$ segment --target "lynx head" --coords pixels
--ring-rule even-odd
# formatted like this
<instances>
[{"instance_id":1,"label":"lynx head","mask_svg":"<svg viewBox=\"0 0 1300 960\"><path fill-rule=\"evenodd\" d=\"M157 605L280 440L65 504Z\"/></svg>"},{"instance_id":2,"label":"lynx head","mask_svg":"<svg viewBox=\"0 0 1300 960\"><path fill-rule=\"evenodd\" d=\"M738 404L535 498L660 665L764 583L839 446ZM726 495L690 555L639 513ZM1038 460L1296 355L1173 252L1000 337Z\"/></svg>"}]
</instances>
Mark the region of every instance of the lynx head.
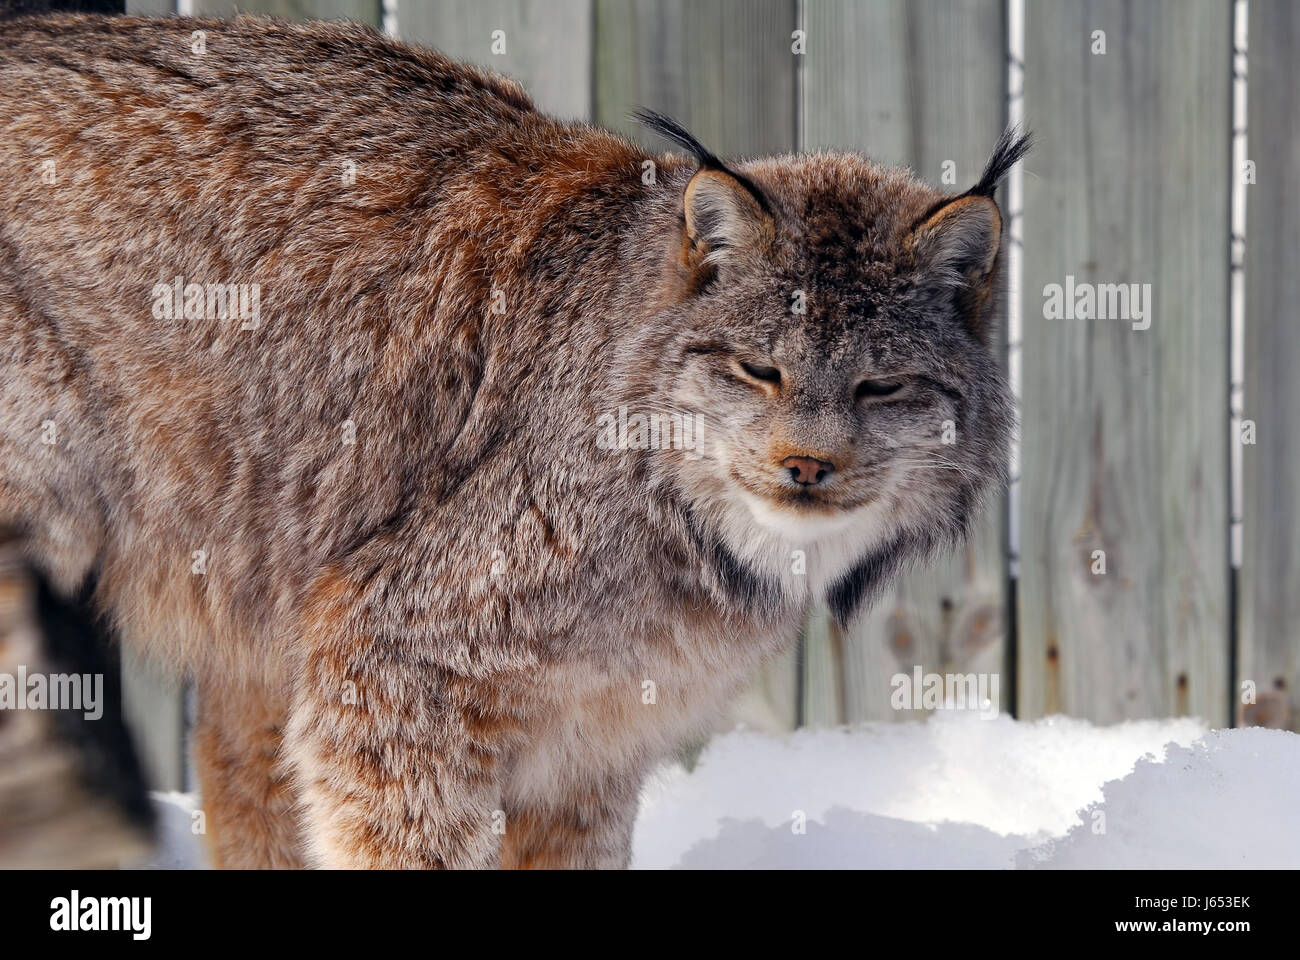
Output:
<instances>
[{"instance_id":1,"label":"lynx head","mask_svg":"<svg viewBox=\"0 0 1300 960\"><path fill-rule=\"evenodd\" d=\"M696 509L720 517L731 550L753 556L752 540L810 545L831 539L841 544L832 577L843 576L871 552L901 542L932 544L961 538L983 494L1002 477L1011 415L997 350L995 318L1003 218L993 198L997 181L1027 151L1028 138L1005 132L977 185L959 196L945 195L909 176L851 154L818 154L759 160L728 167L670 119L643 111L642 120L694 154L698 167L683 172L671 283L677 286L659 328L671 331L661 350L661 405L695 412L704 425L697 456L679 458L676 481Z\"/></svg>"}]
</instances>

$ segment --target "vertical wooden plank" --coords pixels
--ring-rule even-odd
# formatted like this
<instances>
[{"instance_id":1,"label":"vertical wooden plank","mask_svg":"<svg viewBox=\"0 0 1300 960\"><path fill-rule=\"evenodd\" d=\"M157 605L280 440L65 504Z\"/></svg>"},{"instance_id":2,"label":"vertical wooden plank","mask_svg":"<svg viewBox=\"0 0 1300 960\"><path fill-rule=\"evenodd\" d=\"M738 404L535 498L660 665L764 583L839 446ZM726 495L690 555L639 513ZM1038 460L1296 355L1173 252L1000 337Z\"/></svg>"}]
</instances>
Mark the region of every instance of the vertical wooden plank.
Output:
<instances>
[{"instance_id":1,"label":"vertical wooden plank","mask_svg":"<svg viewBox=\"0 0 1300 960\"><path fill-rule=\"evenodd\" d=\"M346 19L374 25L380 24L382 9L382 0L192 0L190 5L195 16L232 16L237 13L272 16L298 20L313 19L327 20Z\"/></svg>"},{"instance_id":2,"label":"vertical wooden plank","mask_svg":"<svg viewBox=\"0 0 1300 960\"><path fill-rule=\"evenodd\" d=\"M631 111L640 106L655 108L678 119L715 152L730 157L789 152L795 149L796 62L790 47L797 16L797 0L595 0L594 121L660 149L667 147L627 119ZM790 729L797 722L799 670L794 650L767 666L753 687L738 701L734 716L744 724L767 729Z\"/></svg>"},{"instance_id":3,"label":"vertical wooden plank","mask_svg":"<svg viewBox=\"0 0 1300 960\"><path fill-rule=\"evenodd\" d=\"M909 166L922 178L956 192L975 182L1005 121L1005 20L1002 0L875 0L806 0L808 42L804 82L804 125L807 149L856 149L885 164ZM999 673L1004 643L1004 507L999 498L983 515L971 543L954 556L903 578L850 635L839 639L827 623L810 625L806 698L809 722L906 719L922 716L890 709L890 677L920 665L926 673ZM843 642L843 677L836 670L836 641ZM1009 706L1012 691L1001 688L1002 706Z\"/></svg>"},{"instance_id":4,"label":"vertical wooden plank","mask_svg":"<svg viewBox=\"0 0 1300 960\"><path fill-rule=\"evenodd\" d=\"M855 149L884 164L909 166L921 177L940 186L945 162L954 162L954 193L970 185L978 176L1002 127L1005 110L1005 35L1004 2L998 0L806 0L808 48L804 86L806 149Z\"/></svg>"},{"instance_id":5,"label":"vertical wooden plank","mask_svg":"<svg viewBox=\"0 0 1300 960\"><path fill-rule=\"evenodd\" d=\"M721 156L738 156L789 152L795 149L795 60L791 50L791 35L796 25L796 0L597 0L596 82L594 119L603 125L641 139L645 133L626 116L639 105L657 109L679 120Z\"/></svg>"},{"instance_id":6,"label":"vertical wooden plank","mask_svg":"<svg viewBox=\"0 0 1300 960\"><path fill-rule=\"evenodd\" d=\"M830 726L849 721L848 710L851 698L860 695L860 688L850 687L858 677L857 672L851 669L846 653L846 641L852 642L834 622L823 605L817 602L810 610L800 638L803 657L799 678L801 698L801 720L803 726ZM888 694L888 676L884 676L881 685Z\"/></svg>"},{"instance_id":7,"label":"vertical wooden plank","mask_svg":"<svg viewBox=\"0 0 1300 960\"><path fill-rule=\"evenodd\" d=\"M141 16L167 16L175 14L177 10L176 0L126 0L125 11L128 15Z\"/></svg>"},{"instance_id":8,"label":"vertical wooden plank","mask_svg":"<svg viewBox=\"0 0 1300 960\"><path fill-rule=\"evenodd\" d=\"M501 72L522 83L542 110L570 119L588 119L591 111L592 39L593 12L590 0L549 0L543 4L532 0L444 0L435 4L421 0L399 0L396 21L399 38L435 48L444 53Z\"/></svg>"},{"instance_id":9,"label":"vertical wooden plank","mask_svg":"<svg viewBox=\"0 0 1300 960\"><path fill-rule=\"evenodd\" d=\"M183 688L175 678L160 671L128 650L123 650L121 666L122 682L123 719L130 730L149 786L156 790L181 790L186 788L186 724Z\"/></svg>"},{"instance_id":10,"label":"vertical wooden plank","mask_svg":"<svg viewBox=\"0 0 1300 960\"><path fill-rule=\"evenodd\" d=\"M1300 730L1300 431L1300 336L1296 335L1300 301L1300 212L1296 190L1300 180L1300 118L1295 105L1300 86L1300 6L1288 0L1251 0L1249 7L1249 158L1255 165L1255 183L1247 187L1245 362L1245 419L1255 422L1256 442L1243 448L1243 552L1240 585L1240 679L1257 685L1257 703L1242 708L1239 722Z\"/></svg>"},{"instance_id":11,"label":"vertical wooden plank","mask_svg":"<svg viewBox=\"0 0 1300 960\"><path fill-rule=\"evenodd\" d=\"M1025 84L1027 120L1038 132L1038 149L1026 162L1021 576L1019 594L1021 704L1023 717L1062 712L1100 722L1194 714L1217 726L1224 724L1228 625L1228 162L1230 147L1230 8L1218 0L1068 0L1043 0L1027 4ZM1147 330L1125 319L1052 319L1045 308L1048 284L1069 284L1151 284ZM1094 551L1105 551L1105 574L1093 575ZM1097 31L1104 31L1105 53L1092 53Z\"/></svg>"}]
</instances>

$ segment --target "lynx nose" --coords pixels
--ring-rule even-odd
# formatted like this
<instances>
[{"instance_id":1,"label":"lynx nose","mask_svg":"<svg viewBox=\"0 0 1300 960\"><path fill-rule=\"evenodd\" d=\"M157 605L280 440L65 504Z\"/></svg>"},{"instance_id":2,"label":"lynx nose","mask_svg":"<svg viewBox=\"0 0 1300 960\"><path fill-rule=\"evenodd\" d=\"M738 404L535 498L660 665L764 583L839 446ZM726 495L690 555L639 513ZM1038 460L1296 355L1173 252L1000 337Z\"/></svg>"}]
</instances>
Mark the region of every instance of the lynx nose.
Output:
<instances>
[{"instance_id":1,"label":"lynx nose","mask_svg":"<svg viewBox=\"0 0 1300 960\"><path fill-rule=\"evenodd\" d=\"M815 485L820 483L835 470L833 463L810 457L802 456L789 456L782 462L782 466L788 470L793 480L804 485Z\"/></svg>"}]
</instances>

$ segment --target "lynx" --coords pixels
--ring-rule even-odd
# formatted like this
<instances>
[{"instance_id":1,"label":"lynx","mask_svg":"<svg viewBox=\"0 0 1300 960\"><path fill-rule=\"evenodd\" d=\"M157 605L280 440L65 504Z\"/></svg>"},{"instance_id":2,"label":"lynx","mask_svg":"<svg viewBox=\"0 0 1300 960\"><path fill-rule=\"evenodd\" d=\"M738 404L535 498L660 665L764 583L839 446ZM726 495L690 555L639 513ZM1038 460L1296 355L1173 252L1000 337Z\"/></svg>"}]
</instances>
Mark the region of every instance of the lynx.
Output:
<instances>
[{"instance_id":1,"label":"lynx","mask_svg":"<svg viewBox=\"0 0 1300 960\"><path fill-rule=\"evenodd\" d=\"M709 728L757 667L793 639L809 602L822 600L847 624L902 565L960 540L1002 473L1011 413L994 346L1002 223L993 190L1027 143L1008 131L975 187L953 196L852 153L827 153L724 162L672 120L647 111L642 118L681 151L658 155L608 131L542 115L516 83L356 26L265 21L65 17L0 25L0 521L22 531L28 561L67 596L86 590L122 641L192 678L198 695L195 753L214 863L230 867L625 867L642 777L683 742ZM650 418L692 425L691 443L635 442ZM242 291L213 304L210 289Z\"/></svg>"}]
</instances>

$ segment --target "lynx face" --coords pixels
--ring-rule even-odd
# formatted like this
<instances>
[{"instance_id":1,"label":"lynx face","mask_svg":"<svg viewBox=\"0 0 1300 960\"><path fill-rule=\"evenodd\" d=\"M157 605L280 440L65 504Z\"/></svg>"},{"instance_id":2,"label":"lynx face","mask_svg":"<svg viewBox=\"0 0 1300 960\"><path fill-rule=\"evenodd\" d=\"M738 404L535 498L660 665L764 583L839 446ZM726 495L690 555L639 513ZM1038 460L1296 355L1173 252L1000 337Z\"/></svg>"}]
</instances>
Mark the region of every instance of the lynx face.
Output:
<instances>
[{"instance_id":1,"label":"lynx face","mask_svg":"<svg viewBox=\"0 0 1300 960\"><path fill-rule=\"evenodd\" d=\"M677 336L665 358L675 374L665 386L665 406L696 411L703 425L699 459L679 465L688 482L743 505L759 529L799 543L859 533L860 549L911 531L926 540L959 536L982 492L1000 477L1010 421L1008 401L990 330L1002 220L992 198L975 192L950 199L896 171L884 170L855 155L820 155L757 163L730 172L701 168L684 191L684 260L696 273L693 295L676 309Z\"/></svg>"},{"instance_id":2,"label":"lynx face","mask_svg":"<svg viewBox=\"0 0 1300 960\"><path fill-rule=\"evenodd\" d=\"M680 371L672 397L674 405L702 411L704 454L762 522L846 520L851 513L874 502L896 506L908 496L929 502L962 484L964 470L978 470L978 463L962 464L974 451L955 442L965 428L997 433L999 413L974 383L992 362L987 349L942 298L922 299L923 291L894 279L878 285L863 277L863 296L826 298L805 304L804 315L782 312L797 290L817 289L816 279L756 277L702 296L696 310L706 318L718 318L682 338ZM999 438L993 434L981 440L991 447Z\"/></svg>"}]
</instances>

